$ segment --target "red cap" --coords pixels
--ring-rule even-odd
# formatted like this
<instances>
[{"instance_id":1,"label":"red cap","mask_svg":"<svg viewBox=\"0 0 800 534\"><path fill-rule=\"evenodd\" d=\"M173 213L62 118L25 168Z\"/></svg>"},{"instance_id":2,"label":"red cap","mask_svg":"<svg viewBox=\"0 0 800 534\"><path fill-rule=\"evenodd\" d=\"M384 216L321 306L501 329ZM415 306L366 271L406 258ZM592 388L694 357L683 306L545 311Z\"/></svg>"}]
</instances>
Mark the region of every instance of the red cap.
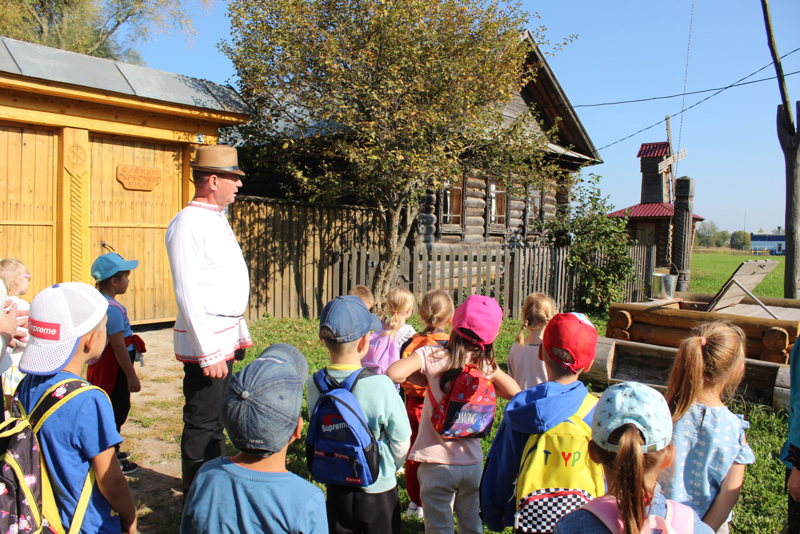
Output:
<instances>
[{"instance_id":1,"label":"red cap","mask_svg":"<svg viewBox=\"0 0 800 534\"><path fill-rule=\"evenodd\" d=\"M480 295L471 295L455 311L452 323L456 335L475 343L485 350L485 345L492 343L497 336L503 319L503 311L495 300L489 297ZM460 331L462 328L469 329L477 335L479 339L474 339Z\"/></svg>"},{"instance_id":2,"label":"red cap","mask_svg":"<svg viewBox=\"0 0 800 534\"><path fill-rule=\"evenodd\" d=\"M592 322L582 313L562 313L555 315L548 323L543 334L543 348L550 358L564 368L576 374L594 361L598 337L598 333ZM551 348L559 348L571 353L574 363L567 363L556 357L551 352Z\"/></svg>"}]
</instances>

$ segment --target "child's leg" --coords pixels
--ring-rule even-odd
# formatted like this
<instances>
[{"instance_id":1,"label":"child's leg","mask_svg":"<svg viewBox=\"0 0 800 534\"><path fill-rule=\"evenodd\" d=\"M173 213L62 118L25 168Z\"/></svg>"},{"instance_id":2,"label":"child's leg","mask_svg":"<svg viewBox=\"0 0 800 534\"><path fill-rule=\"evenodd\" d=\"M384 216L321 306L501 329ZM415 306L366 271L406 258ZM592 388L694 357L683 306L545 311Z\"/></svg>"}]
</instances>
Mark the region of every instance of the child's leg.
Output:
<instances>
[{"instance_id":1,"label":"child's leg","mask_svg":"<svg viewBox=\"0 0 800 534\"><path fill-rule=\"evenodd\" d=\"M123 371L118 368L117 375L113 390L109 396L112 405L117 431L121 433L121 427L126 421L131 407L130 394L128 387L127 378ZM115 448L119 453L119 444Z\"/></svg>"},{"instance_id":2,"label":"child's leg","mask_svg":"<svg viewBox=\"0 0 800 534\"><path fill-rule=\"evenodd\" d=\"M326 508L330 534L400 534L401 524L399 498L396 487L388 491L371 495L355 487L328 485L327 490Z\"/></svg>"},{"instance_id":3,"label":"child's leg","mask_svg":"<svg viewBox=\"0 0 800 534\"><path fill-rule=\"evenodd\" d=\"M406 407L412 433L410 440L412 447L417 437L419 428L422 409L424 402L424 398L407 395ZM419 462L408 460L406 462L406 488L411 502L422 505L418 475Z\"/></svg>"},{"instance_id":4,"label":"child's leg","mask_svg":"<svg viewBox=\"0 0 800 534\"><path fill-rule=\"evenodd\" d=\"M482 524L479 513L480 482L483 468L481 464L473 464L475 465L457 466L453 466L453 468L459 468L462 474L461 483L456 492L454 504L454 509L458 523L458 530L459 534L481 534L482 530Z\"/></svg>"},{"instance_id":5,"label":"child's leg","mask_svg":"<svg viewBox=\"0 0 800 534\"><path fill-rule=\"evenodd\" d=\"M800 503L794 500L789 492L787 490L788 506L788 511L787 534L800 534ZM786 483L788 483L790 472L791 474L791 469L786 469Z\"/></svg>"},{"instance_id":6,"label":"child's leg","mask_svg":"<svg viewBox=\"0 0 800 534\"><path fill-rule=\"evenodd\" d=\"M454 534L455 530L453 519L453 500L460 483L461 473L457 466L451 466L442 464L420 463L418 474L421 487L421 497L424 503L424 521L426 534Z\"/></svg>"}]
</instances>

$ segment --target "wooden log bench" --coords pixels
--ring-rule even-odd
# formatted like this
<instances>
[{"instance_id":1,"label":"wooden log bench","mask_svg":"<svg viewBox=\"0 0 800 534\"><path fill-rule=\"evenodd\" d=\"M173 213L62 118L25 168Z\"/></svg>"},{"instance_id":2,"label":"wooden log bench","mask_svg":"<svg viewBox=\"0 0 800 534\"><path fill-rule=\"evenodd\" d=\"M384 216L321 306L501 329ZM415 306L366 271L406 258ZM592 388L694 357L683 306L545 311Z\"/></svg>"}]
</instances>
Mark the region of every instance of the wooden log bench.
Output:
<instances>
[{"instance_id":1,"label":"wooden log bench","mask_svg":"<svg viewBox=\"0 0 800 534\"><path fill-rule=\"evenodd\" d=\"M603 337L598 339L595 361L590 371L582 374L581 379L606 386L625 381L635 381L644 383L653 387L664 393L677 352L677 348ZM752 359L746 359L744 377L736 393L748 401L771 405L778 409L788 409L790 388L789 367L785 365Z\"/></svg>"}]
</instances>

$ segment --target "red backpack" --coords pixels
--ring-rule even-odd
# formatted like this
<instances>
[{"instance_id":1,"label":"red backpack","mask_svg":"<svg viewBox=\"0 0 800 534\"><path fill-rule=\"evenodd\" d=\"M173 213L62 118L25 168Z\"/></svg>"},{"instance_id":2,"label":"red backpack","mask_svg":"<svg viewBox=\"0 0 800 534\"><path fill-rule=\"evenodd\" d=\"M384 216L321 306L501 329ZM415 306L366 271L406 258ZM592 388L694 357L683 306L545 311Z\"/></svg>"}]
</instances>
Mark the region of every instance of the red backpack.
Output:
<instances>
[{"instance_id":1,"label":"red backpack","mask_svg":"<svg viewBox=\"0 0 800 534\"><path fill-rule=\"evenodd\" d=\"M435 430L445 439L470 438L482 438L490 433L495 416L496 400L495 388L492 383L478 368L475 364L469 364L464 367L462 372L453 380L450 388L440 403L436 402L428 384L428 396L433 408L431 422Z\"/></svg>"}]
</instances>

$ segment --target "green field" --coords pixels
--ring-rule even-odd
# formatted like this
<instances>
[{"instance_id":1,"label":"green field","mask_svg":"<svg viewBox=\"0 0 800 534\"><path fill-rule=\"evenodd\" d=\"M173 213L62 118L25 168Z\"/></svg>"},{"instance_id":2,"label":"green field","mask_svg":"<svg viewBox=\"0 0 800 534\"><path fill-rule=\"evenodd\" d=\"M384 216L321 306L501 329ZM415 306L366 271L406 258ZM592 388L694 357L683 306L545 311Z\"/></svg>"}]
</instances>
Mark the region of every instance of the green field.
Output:
<instances>
[{"instance_id":1,"label":"green field","mask_svg":"<svg viewBox=\"0 0 800 534\"><path fill-rule=\"evenodd\" d=\"M761 257L744 255L696 253L692 255L691 264L691 291L699 293L716 293L729 278L741 263L748 260L774 260L779 262L772 272L759 284L753 292L757 297L774 297L779 298L783 297L783 289L785 265L785 256L775 256Z\"/></svg>"},{"instance_id":2,"label":"green field","mask_svg":"<svg viewBox=\"0 0 800 534\"><path fill-rule=\"evenodd\" d=\"M776 456L787 435L786 413L777 413L767 407L733 402L731 407L734 413L743 413L751 425L747 438L756 453L757 463L746 470L745 481L741 499L736 508L732 528L732 532L763 533L777 532L786 516L786 497L783 491L783 470ZM275 343L289 343L299 348L308 358L311 373L327 364L327 354L317 335L319 324L317 320L276 319L268 317L251 324L250 331L256 346L249 350L245 362L237 363L236 370L240 369L259 354L264 348ZM505 320L495 345L499 362L504 370L508 352L520 327L519 321ZM288 469L305 478L311 480L305 461L304 439L290 446L287 457ZM424 533L423 522L416 518L404 518L402 528L403 533ZM482 442L486 453L501 420L506 401L498 399L498 414L492 434ZM400 475L398 481L402 510L408 505L404 476ZM605 332L606 317L592 317L600 332ZM418 331L422 326L417 316L413 316L409 321ZM305 421L309 420L308 409L304 400L302 414ZM720 276L724 281L730 275L727 271ZM705 267L710 273L714 264ZM307 426L302 433L305 438ZM704 276L710 279L714 274Z\"/></svg>"}]
</instances>

